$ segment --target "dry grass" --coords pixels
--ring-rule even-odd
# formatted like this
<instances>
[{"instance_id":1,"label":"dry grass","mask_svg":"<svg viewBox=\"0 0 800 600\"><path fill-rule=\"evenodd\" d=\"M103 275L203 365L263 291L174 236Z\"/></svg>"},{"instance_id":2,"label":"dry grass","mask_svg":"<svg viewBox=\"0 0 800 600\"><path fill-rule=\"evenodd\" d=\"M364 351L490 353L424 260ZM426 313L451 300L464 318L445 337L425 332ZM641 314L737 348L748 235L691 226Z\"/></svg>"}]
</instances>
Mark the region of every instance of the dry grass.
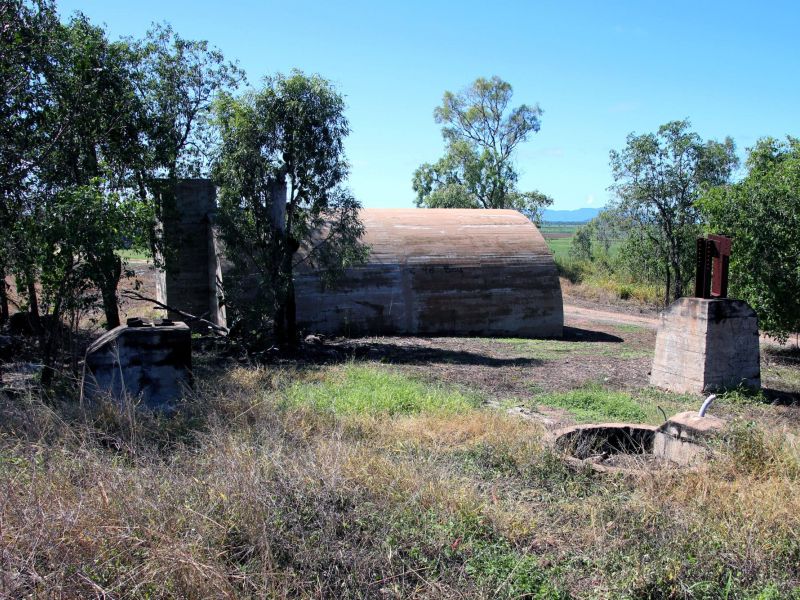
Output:
<instances>
[{"instance_id":1,"label":"dry grass","mask_svg":"<svg viewBox=\"0 0 800 600\"><path fill-rule=\"evenodd\" d=\"M342 412L286 399L295 386L322 387L342 382L342 368L312 372L234 368L206 377L179 415L168 420L106 406L81 412L72 404L47 405L35 398L3 400L0 421L0 595L10 597L431 597L640 597L677 598L790 597L800 582L800 462L796 443L742 422L733 428L716 461L701 472L618 478L571 470L543 444L541 428L493 410L464 405L456 412ZM384 367L370 365L358 377L372 370L385 383Z\"/></svg>"}]
</instances>

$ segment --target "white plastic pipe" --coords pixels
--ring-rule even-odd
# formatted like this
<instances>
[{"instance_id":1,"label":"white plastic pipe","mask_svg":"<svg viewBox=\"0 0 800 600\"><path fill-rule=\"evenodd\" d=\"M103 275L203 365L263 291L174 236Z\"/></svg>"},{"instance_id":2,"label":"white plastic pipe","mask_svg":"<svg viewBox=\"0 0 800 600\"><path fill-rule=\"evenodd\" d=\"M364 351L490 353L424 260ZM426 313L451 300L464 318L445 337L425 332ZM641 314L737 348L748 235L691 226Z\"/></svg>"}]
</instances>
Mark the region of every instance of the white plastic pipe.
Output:
<instances>
[{"instance_id":1,"label":"white plastic pipe","mask_svg":"<svg viewBox=\"0 0 800 600\"><path fill-rule=\"evenodd\" d=\"M717 397L715 394L711 394L706 398L701 407L698 413L699 417L704 417L706 412L708 408L711 404Z\"/></svg>"}]
</instances>

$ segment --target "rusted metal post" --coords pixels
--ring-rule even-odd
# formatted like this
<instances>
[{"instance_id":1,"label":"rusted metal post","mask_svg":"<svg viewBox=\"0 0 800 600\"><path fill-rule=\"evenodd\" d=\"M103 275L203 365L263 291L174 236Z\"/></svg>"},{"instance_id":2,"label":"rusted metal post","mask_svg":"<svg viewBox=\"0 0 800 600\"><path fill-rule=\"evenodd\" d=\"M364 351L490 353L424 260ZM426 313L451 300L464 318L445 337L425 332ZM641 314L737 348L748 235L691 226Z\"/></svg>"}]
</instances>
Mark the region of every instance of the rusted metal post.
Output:
<instances>
[{"instance_id":1,"label":"rusted metal post","mask_svg":"<svg viewBox=\"0 0 800 600\"><path fill-rule=\"evenodd\" d=\"M713 245L706 239L700 236L697 240L696 270L695 291L695 297L702 298L708 298L710 294L711 275L713 251Z\"/></svg>"},{"instance_id":2,"label":"rusted metal post","mask_svg":"<svg viewBox=\"0 0 800 600\"><path fill-rule=\"evenodd\" d=\"M712 267L712 282L710 296L718 298L723 298L727 297L729 263L731 252L731 239L725 236L717 235L708 235L709 240L714 242L715 246L715 254Z\"/></svg>"},{"instance_id":3,"label":"rusted metal post","mask_svg":"<svg viewBox=\"0 0 800 600\"><path fill-rule=\"evenodd\" d=\"M706 239L702 237L697 239L695 297L708 299L713 298L725 298L727 294L728 282L729 260L731 252L731 239L725 236L717 235L708 235Z\"/></svg>"}]
</instances>

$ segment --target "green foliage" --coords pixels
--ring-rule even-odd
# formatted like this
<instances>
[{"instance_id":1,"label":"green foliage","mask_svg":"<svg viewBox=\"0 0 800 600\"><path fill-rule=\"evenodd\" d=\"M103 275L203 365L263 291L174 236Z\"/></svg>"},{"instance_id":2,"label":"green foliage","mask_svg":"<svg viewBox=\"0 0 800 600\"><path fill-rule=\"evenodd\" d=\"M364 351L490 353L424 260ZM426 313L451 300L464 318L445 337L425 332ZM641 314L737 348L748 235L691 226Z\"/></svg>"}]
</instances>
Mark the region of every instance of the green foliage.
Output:
<instances>
[{"instance_id":1,"label":"green foliage","mask_svg":"<svg viewBox=\"0 0 800 600\"><path fill-rule=\"evenodd\" d=\"M571 240L569 254L570 258L579 261L591 261L593 257L592 246L592 241L591 230L588 224L577 229Z\"/></svg>"},{"instance_id":2,"label":"green foliage","mask_svg":"<svg viewBox=\"0 0 800 600\"><path fill-rule=\"evenodd\" d=\"M91 282L102 290L110 285L102 280L109 273L116 273L115 278L119 278L123 263L115 250L122 247L141 249L146 246L146 227L152 219L151 206L134 196L125 196L103 189L100 180L94 180L88 185L69 188L55 195L48 207L48 221L43 233L46 244L43 277L45 295L55 304L61 295L64 301L77 301L79 294L66 292L69 286L61 282L66 278L75 278L74 286L87 287L80 282Z\"/></svg>"},{"instance_id":3,"label":"green foliage","mask_svg":"<svg viewBox=\"0 0 800 600\"><path fill-rule=\"evenodd\" d=\"M80 13L61 23L53 2L14 0L0 4L0 89L4 97L0 112L0 229L11 234L0 239L0 275L15 274L26 299L34 330L42 335L40 346L46 375L56 361L63 316L94 305L99 295L109 329L120 323L117 289L121 276L129 274L118 250L130 248L156 253L155 195L165 195L155 179L198 172L196 152L205 144L201 135L211 97L218 88L235 85L239 72L204 42L184 41L167 27L157 27L146 42L132 40L110 41L105 31ZM0 318L6 314L5 296L0 293ZM40 312L49 313L50 319L40 319Z\"/></svg>"},{"instance_id":4,"label":"green foliage","mask_svg":"<svg viewBox=\"0 0 800 600\"><path fill-rule=\"evenodd\" d=\"M332 281L346 266L363 260L367 251L359 242L363 229L357 215L360 205L342 185L349 173L342 146L350 127L344 115L344 101L330 83L317 75L309 76L295 70L290 76L279 75L266 79L263 89L236 98L224 93L214 106L221 139L221 148L213 170L215 180L219 183L220 223L224 240L237 270L238 281L231 297L231 304L256 332L263 334L272 326L280 343L295 341L293 274L295 255L300 250L300 261L318 265ZM256 289L256 299L243 291Z\"/></svg>"},{"instance_id":5,"label":"green foliage","mask_svg":"<svg viewBox=\"0 0 800 600\"><path fill-rule=\"evenodd\" d=\"M569 257L555 255L555 263L559 276L564 278L575 284L583 282L592 269L591 264L586 261L573 259Z\"/></svg>"},{"instance_id":6,"label":"green foliage","mask_svg":"<svg viewBox=\"0 0 800 600\"><path fill-rule=\"evenodd\" d=\"M682 296L684 287L691 278L691 267L695 247L694 240L700 231L700 214L695 202L705 187L722 184L728 181L737 162L733 141L729 137L722 143L711 141L703 142L699 136L689 130L689 120L671 122L661 126L656 133L639 135L629 134L624 150L610 152L610 162L615 183L612 187L617 199L612 208L622 220L628 222L633 235L627 239L640 255L650 256L662 266L665 303Z\"/></svg>"},{"instance_id":7,"label":"green foliage","mask_svg":"<svg viewBox=\"0 0 800 600\"><path fill-rule=\"evenodd\" d=\"M760 328L784 341L790 333L800 330L800 209L800 140L789 137L784 143L771 138L761 139L750 152L747 162L748 174L742 181L732 185L710 189L698 203L708 219L708 231L725 233L734 237L731 261L730 295L746 300L758 312Z\"/></svg>"},{"instance_id":8,"label":"green foliage","mask_svg":"<svg viewBox=\"0 0 800 600\"><path fill-rule=\"evenodd\" d=\"M141 98L147 109L146 122L147 142L147 180L160 176L173 180L177 177L196 177L208 175L210 152L214 147L214 131L210 118L212 101L219 92L235 90L244 80L244 73L236 64L226 61L220 51L203 40L188 40L183 38L168 25L155 24L145 39L134 42L133 48L137 55L136 76Z\"/></svg>"},{"instance_id":9,"label":"green foliage","mask_svg":"<svg viewBox=\"0 0 800 600\"><path fill-rule=\"evenodd\" d=\"M417 206L432 208L487 208L519 210L538 223L543 209L553 203L552 199L538 191L522 192L516 189L518 174L513 163L513 155L517 146L540 129L541 108L524 105L509 109L513 92L510 84L495 76L490 79L479 78L468 88L460 93L445 92L441 106L436 108L434 114L436 122L443 125L442 134L447 146L445 156L435 163L421 165L414 173L413 182Z\"/></svg>"},{"instance_id":10,"label":"green foliage","mask_svg":"<svg viewBox=\"0 0 800 600\"><path fill-rule=\"evenodd\" d=\"M350 365L328 374L321 383L295 383L287 390L287 398L291 404L308 404L320 410L333 412L337 414L411 414L424 412L435 413L457 413L476 407L480 403L477 398L445 387L428 385L403 375L372 366Z\"/></svg>"},{"instance_id":11,"label":"green foliage","mask_svg":"<svg viewBox=\"0 0 800 600\"><path fill-rule=\"evenodd\" d=\"M508 598L560 599L571 597L551 581L554 569L541 566L539 557L513 545L481 513L463 509L451 515L432 509L419 514L408 511L392 523L386 543L393 552L399 552L415 562L422 563L431 577L440 576L456 565L463 571L462 585L469 583L481 597Z\"/></svg>"}]
</instances>

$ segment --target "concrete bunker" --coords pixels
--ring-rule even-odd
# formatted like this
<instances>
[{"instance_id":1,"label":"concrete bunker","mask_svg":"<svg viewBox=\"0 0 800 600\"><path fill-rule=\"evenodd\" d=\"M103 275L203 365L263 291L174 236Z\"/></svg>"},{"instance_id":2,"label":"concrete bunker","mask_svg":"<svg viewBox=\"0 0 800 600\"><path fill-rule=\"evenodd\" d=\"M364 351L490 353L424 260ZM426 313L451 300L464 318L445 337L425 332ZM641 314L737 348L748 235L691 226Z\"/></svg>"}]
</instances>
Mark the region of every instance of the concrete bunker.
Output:
<instances>
[{"instance_id":1,"label":"concrete bunker","mask_svg":"<svg viewBox=\"0 0 800 600\"><path fill-rule=\"evenodd\" d=\"M563 328L563 309L560 285L554 261L543 238L534 224L521 213L511 210L451 209L362 209L360 217L365 226L364 243L370 247L370 256L365 264L349 269L335 287L326 289L314 271L297 274L296 287L298 323L311 331L352 336L390 334L413 335L501 335L523 337L561 337Z\"/></svg>"},{"instance_id":2,"label":"concrete bunker","mask_svg":"<svg viewBox=\"0 0 800 600\"><path fill-rule=\"evenodd\" d=\"M157 322L139 318L130 318L127 323L108 331L97 339L87 350L83 382L83 395L90 400L105 396L121 403L129 398L149 409L171 410L185 390L193 386L191 354L191 332L186 324L165 319Z\"/></svg>"},{"instance_id":3,"label":"concrete bunker","mask_svg":"<svg viewBox=\"0 0 800 600\"><path fill-rule=\"evenodd\" d=\"M520 212L509 210L448 209L363 209L359 215L365 226L364 243L371 249L367 263L349 268L335 286L326 288L317 272L303 264L296 269L295 288L298 325L309 332L350 336L377 335L496 335L526 337L561 337L563 329L563 306L559 280L553 257L537 227ZM186 180L178 186L173 219L165 221L165 235L177 250L174 260L167 262L166 303L209 318L215 324L225 324L225 315L221 292L224 259L214 233L215 191L210 180Z\"/></svg>"}]
</instances>

